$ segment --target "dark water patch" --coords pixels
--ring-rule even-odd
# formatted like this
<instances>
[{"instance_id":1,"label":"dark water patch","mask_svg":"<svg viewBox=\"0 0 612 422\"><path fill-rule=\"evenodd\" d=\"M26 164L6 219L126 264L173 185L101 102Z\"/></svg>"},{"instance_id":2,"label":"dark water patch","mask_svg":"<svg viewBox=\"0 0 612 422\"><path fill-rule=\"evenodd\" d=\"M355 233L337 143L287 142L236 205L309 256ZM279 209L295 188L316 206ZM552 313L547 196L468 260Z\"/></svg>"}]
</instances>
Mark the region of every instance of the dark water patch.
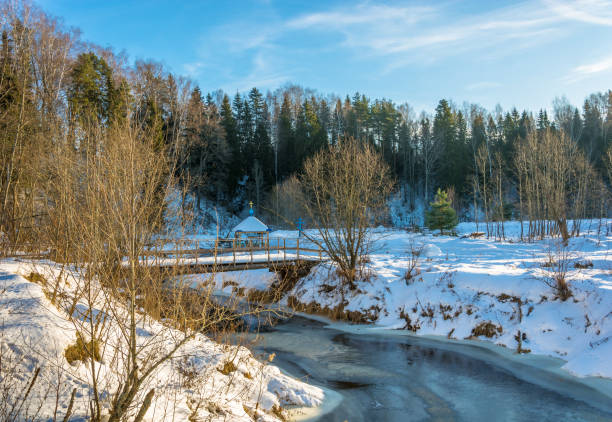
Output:
<instances>
[{"instance_id":1,"label":"dark water patch","mask_svg":"<svg viewBox=\"0 0 612 422\"><path fill-rule=\"evenodd\" d=\"M341 390L345 390L361 388L369 387L372 385L370 384L360 383L356 382L339 380L327 380L327 384L334 389Z\"/></svg>"},{"instance_id":2,"label":"dark water patch","mask_svg":"<svg viewBox=\"0 0 612 422\"><path fill-rule=\"evenodd\" d=\"M321 421L397 421L448 420L477 422L498 420L577 421L612 421L612 414L593 407L568 395L561 394L519 379L509 371L494 365L495 360L485 352L486 361L460 351L468 348L453 350L433 346L413 337L396 337L372 334L362 335L342 332L327 328L325 324L296 316L286 321L281 321L269 332L258 335L260 341L256 349L266 353L276 353L274 363L291 374L311 383L338 391L343 397L341 404L331 412L321 417Z\"/></svg>"}]
</instances>

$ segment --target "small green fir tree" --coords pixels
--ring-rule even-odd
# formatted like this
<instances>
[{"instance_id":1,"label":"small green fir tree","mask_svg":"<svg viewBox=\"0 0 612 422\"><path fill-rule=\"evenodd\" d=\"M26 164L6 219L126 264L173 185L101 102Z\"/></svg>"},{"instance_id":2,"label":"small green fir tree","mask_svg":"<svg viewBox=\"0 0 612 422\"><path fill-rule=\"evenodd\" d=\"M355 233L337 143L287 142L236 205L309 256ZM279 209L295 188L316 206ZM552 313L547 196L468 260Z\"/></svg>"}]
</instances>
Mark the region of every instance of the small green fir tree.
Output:
<instances>
[{"instance_id":1,"label":"small green fir tree","mask_svg":"<svg viewBox=\"0 0 612 422\"><path fill-rule=\"evenodd\" d=\"M458 223L458 219L456 213L452 207L448 198L447 192L438 189L434 202L430 203L431 209L426 212L426 217L425 222L427 227L431 230L440 229L441 234L444 234L444 230L452 230Z\"/></svg>"}]
</instances>

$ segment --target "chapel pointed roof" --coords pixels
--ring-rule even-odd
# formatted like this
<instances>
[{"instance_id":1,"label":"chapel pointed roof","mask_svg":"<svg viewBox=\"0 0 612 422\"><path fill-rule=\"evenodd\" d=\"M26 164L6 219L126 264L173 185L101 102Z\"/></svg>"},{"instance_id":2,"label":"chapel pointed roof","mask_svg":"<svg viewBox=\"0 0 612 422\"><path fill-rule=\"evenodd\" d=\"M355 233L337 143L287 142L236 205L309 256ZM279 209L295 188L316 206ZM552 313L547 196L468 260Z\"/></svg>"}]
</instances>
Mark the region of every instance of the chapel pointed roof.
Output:
<instances>
[{"instance_id":1,"label":"chapel pointed roof","mask_svg":"<svg viewBox=\"0 0 612 422\"><path fill-rule=\"evenodd\" d=\"M262 232L271 231L269 227L261 221L251 214L250 216L245 219L232 229L232 232Z\"/></svg>"}]
</instances>

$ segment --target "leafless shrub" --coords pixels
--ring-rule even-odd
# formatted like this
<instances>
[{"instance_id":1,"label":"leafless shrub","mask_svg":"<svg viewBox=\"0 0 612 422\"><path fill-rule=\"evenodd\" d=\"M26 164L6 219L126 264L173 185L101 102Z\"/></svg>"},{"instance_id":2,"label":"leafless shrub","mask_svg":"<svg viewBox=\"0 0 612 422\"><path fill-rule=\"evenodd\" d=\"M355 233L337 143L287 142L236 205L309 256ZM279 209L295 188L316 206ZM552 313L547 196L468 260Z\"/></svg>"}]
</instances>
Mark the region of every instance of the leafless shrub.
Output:
<instances>
[{"instance_id":1,"label":"leafless shrub","mask_svg":"<svg viewBox=\"0 0 612 422\"><path fill-rule=\"evenodd\" d=\"M571 260L569 250L561 243L557 243L556 246L549 248L546 259L542 264L544 275L541 280L553 290L555 297L560 299L561 301L565 301L573 295L569 284L568 274Z\"/></svg>"},{"instance_id":2,"label":"leafless shrub","mask_svg":"<svg viewBox=\"0 0 612 422\"><path fill-rule=\"evenodd\" d=\"M446 271L442 272L437 282L438 285L445 285L447 288L452 289L455 287L454 280L453 282L455 275L455 271Z\"/></svg>"},{"instance_id":3,"label":"leafless shrub","mask_svg":"<svg viewBox=\"0 0 612 422\"><path fill-rule=\"evenodd\" d=\"M62 233L48 238L59 259L76 263L74 270L64 273L72 286L68 315L78 334L75 345L65 351L67 359L84 361L88 371L88 381L92 388L89 416L94 422L107 418L109 422L142 418L158 392L150 382L159 367L172 360L175 354L199 332L226 341L228 331L235 330L242 314L256 312L251 308L237 310L237 301L231 299L220 305L212 295L212 287L194 291L181 276L180 265L183 256L177 256L163 268L146 264L153 254L149 248L156 236L180 237L182 233L164 233L165 198L173 187L172 164L160 159L159 145L152 142L153 136L140 123L128 121L122 124L106 128L95 126L83 130L82 149L76 149L70 144L59 145L48 165L54 177L46 188L48 196L49 233ZM137 333L146 327L149 332L148 339L142 344ZM109 370L101 371L96 361L102 360Z\"/></svg>"},{"instance_id":4,"label":"leafless shrub","mask_svg":"<svg viewBox=\"0 0 612 422\"><path fill-rule=\"evenodd\" d=\"M304 200L299 180L296 176L291 176L280 184L274 187L268 196L266 203L265 210L269 213L275 224L288 227L294 227L299 218L302 218L305 224L309 223L305 217L301 204L303 204Z\"/></svg>"},{"instance_id":5,"label":"leafless shrub","mask_svg":"<svg viewBox=\"0 0 612 422\"><path fill-rule=\"evenodd\" d=\"M303 175L299 178L300 191L295 200L300 202L308 218L312 221L318 232L318 236L307 236L311 241L323 249L340 270L344 281L353 291L356 287L355 281L359 278L359 264L361 257L368 254L372 245L372 234L369 229L381 218L386 207L386 200L392 188L388 167L380 156L370 145L347 139L316 154L305 162Z\"/></svg>"},{"instance_id":6,"label":"leafless shrub","mask_svg":"<svg viewBox=\"0 0 612 422\"><path fill-rule=\"evenodd\" d=\"M420 256L425 245L416 245L413 241L410 245L410 253L407 260L407 267L406 271L404 275L404 279L407 285L414 281L415 277L419 276L421 272L419 266Z\"/></svg>"},{"instance_id":7,"label":"leafless shrub","mask_svg":"<svg viewBox=\"0 0 612 422\"><path fill-rule=\"evenodd\" d=\"M527 340L527 336L525 332L520 332L522 331L518 330L516 336L515 334L514 338L517 342L517 353L522 354L526 354L531 352L531 350L529 349L523 348L523 342Z\"/></svg>"}]
</instances>

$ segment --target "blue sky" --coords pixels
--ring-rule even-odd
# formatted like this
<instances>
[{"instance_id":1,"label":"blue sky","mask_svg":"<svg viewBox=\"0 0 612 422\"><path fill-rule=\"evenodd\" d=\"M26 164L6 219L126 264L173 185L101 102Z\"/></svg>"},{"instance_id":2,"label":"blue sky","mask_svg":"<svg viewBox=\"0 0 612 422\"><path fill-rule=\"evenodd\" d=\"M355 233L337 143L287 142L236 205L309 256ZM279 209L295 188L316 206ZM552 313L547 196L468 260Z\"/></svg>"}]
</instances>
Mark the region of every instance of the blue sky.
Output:
<instances>
[{"instance_id":1,"label":"blue sky","mask_svg":"<svg viewBox=\"0 0 612 422\"><path fill-rule=\"evenodd\" d=\"M450 99L460 106L465 100L492 109L499 103L505 110L512 107L532 109L549 108L554 97L565 95L574 105L581 105L587 94L612 88L612 0L453 1L433 2L403 1L277 1L273 0L235 1L137 1L43 0L38 3L50 13L64 18L66 24L81 28L83 39L128 52L130 59L151 58L162 62L174 72L193 78L205 92L220 88L231 94L256 86L263 90L273 90L289 82L343 96L358 91L372 98L387 98L399 103L407 102L416 110L432 111L440 98Z\"/></svg>"}]
</instances>

